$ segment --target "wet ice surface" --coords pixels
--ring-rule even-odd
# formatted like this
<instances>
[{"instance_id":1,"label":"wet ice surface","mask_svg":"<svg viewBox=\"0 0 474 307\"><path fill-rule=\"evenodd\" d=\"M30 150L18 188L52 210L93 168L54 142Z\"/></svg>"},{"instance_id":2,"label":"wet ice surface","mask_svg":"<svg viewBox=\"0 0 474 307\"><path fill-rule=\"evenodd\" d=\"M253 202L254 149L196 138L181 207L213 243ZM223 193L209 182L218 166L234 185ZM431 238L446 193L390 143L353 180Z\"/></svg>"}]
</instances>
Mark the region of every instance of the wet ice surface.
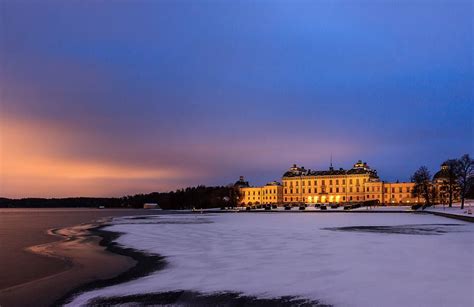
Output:
<instances>
[{"instance_id":1,"label":"wet ice surface","mask_svg":"<svg viewBox=\"0 0 474 307\"><path fill-rule=\"evenodd\" d=\"M332 227L324 228L322 229L336 231L359 232L379 233L394 234L421 235L439 235L451 232L459 232L470 231L461 226L465 226L461 224L415 224L413 225L382 226L359 226L337 227Z\"/></svg>"},{"instance_id":2,"label":"wet ice surface","mask_svg":"<svg viewBox=\"0 0 474 307\"><path fill-rule=\"evenodd\" d=\"M238 293L244 296L270 300L281 297L294 297L336 306L474 306L474 270L472 261L474 253L474 228L472 224L429 215L415 214L344 214L239 213L235 214L197 215L169 215L138 219L119 218L108 230L124 233L117 242L125 246L165 256L168 264L164 269L142 278L121 284L85 293L77 297L71 305L84 304L98 298L141 296L145 294L174 293L181 291L211 295L230 293Z\"/></svg>"}]
</instances>

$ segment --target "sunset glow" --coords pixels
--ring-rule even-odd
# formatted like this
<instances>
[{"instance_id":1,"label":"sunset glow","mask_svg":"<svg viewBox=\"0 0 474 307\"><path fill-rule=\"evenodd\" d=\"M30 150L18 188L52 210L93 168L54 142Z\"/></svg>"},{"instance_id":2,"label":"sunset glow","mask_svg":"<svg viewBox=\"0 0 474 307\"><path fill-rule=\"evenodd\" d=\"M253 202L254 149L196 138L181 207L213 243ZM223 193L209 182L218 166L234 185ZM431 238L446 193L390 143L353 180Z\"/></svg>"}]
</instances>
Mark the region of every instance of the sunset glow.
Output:
<instances>
[{"instance_id":1,"label":"sunset glow","mask_svg":"<svg viewBox=\"0 0 474 307\"><path fill-rule=\"evenodd\" d=\"M350 0L339 6L304 1L290 7L279 1L270 6L260 3L243 2L228 4L203 1L198 5L188 5L184 2L121 2L111 6L104 3L75 3L4 1L2 39L0 50L3 68L0 72L1 99L0 112L0 196L8 197L85 195L114 196L141 192L164 191L201 184L224 186L244 174L256 185L282 177L281 173L294 163L311 168L327 168L332 155L336 167L348 167L359 158L367 161L389 180L407 180L416 167L424 163L431 169L438 169L441 160L472 151L473 73L471 4L461 1L451 5L435 0L428 10L420 3L354 5Z\"/></svg>"}]
</instances>

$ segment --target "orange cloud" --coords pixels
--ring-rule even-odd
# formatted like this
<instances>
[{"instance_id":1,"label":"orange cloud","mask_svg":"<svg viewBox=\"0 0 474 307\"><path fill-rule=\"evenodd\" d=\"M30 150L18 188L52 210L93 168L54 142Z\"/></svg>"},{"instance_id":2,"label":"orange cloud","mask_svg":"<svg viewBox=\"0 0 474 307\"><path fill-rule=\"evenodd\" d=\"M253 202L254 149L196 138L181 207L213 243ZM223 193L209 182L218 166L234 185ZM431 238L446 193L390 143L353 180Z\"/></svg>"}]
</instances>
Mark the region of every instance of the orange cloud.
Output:
<instances>
[{"instance_id":1,"label":"orange cloud","mask_svg":"<svg viewBox=\"0 0 474 307\"><path fill-rule=\"evenodd\" d=\"M100 161L81 159L76 156L70 157L61 153L65 148L78 141L77 134L69 129L62 129L46 122L14 120L1 116L0 126L0 196L17 197L37 196L122 195L126 193L147 192L176 187L176 182L189 180L197 175L179 168L158 166L150 167L135 165L122 164L112 160L108 161Z\"/></svg>"}]
</instances>

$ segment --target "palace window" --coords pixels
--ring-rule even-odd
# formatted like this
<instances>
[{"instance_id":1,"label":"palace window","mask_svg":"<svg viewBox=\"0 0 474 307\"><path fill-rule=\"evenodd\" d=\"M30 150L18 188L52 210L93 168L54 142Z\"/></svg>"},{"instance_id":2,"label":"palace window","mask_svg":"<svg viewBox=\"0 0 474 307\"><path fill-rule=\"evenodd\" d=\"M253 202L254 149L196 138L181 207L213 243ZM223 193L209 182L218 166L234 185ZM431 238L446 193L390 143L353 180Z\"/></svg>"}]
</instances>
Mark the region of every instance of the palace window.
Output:
<instances>
[{"instance_id":1,"label":"palace window","mask_svg":"<svg viewBox=\"0 0 474 307\"><path fill-rule=\"evenodd\" d=\"M331 180L329 180L329 185L332 185L333 183L333 181Z\"/></svg>"},{"instance_id":2,"label":"palace window","mask_svg":"<svg viewBox=\"0 0 474 307\"><path fill-rule=\"evenodd\" d=\"M311 186L311 182L312 181L308 180L308 186Z\"/></svg>"},{"instance_id":3,"label":"palace window","mask_svg":"<svg viewBox=\"0 0 474 307\"><path fill-rule=\"evenodd\" d=\"M308 193L311 193L311 188L308 188Z\"/></svg>"},{"instance_id":4,"label":"palace window","mask_svg":"<svg viewBox=\"0 0 474 307\"><path fill-rule=\"evenodd\" d=\"M305 186L305 181L302 181L302 186Z\"/></svg>"},{"instance_id":5,"label":"palace window","mask_svg":"<svg viewBox=\"0 0 474 307\"><path fill-rule=\"evenodd\" d=\"M317 180L314 180L314 184L316 187L317 183Z\"/></svg>"},{"instance_id":6,"label":"palace window","mask_svg":"<svg viewBox=\"0 0 474 307\"><path fill-rule=\"evenodd\" d=\"M287 194L287 188L285 188L285 194Z\"/></svg>"},{"instance_id":7,"label":"palace window","mask_svg":"<svg viewBox=\"0 0 474 307\"><path fill-rule=\"evenodd\" d=\"M343 179L342 182L343 185L345 185L345 179Z\"/></svg>"},{"instance_id":8,"label":"palace window","mask_svg":"<svg viewBox=\"0 0 474 307\"><path fill-rule=\"evenodd\" d=\"M339 185L339 181L340 180L336 179L336 185Z\"/></svg>"},{"instance_id":9,"label":"palace window","mask_svg":"<svg viewBox=\"0 0 474 307\"><path fill-rule=\"evenodd\" d=\"M349 189L350 194L351 193L353 192L353 188L351 186Z\"/></svg>"},{"instance_id":10,"label":"palace window","mask_svg":"<svg viewBox=\"0 0 474 307\"><path fill-rule=\"evenodd\" d=\"M336 193L339 193L339 187L336 187Z\"/></svg>"},{"instance_id":11,"label":"palace window","mask_svg":"<svg viewBox=\"0 0 474 307\"><path fill-rule=\"evenodd\" d=\"M305 193L305 188L302 188L302 193Z\"/></svg>"},{"instance_id":12,"label":"palace window","mask_svg":"<svg viewBox=\"0 0 474 307\"><path fill-rule=\"evenodd\" d=\"M356 179L356 185L359 185L360 183L359 179Z\"/></svg>"},{"instance_id":13,"label":"palace window","mask_svg":"<svg viewBox=\"0 0 474 307\"><path fill-rule=\"evenodd\" d=\"M353 184L353 180L351 178L349 181L350 186L351 185Z\"/></svg>"},{"instance_id":14,"label":"palace window","mask_svg":"<svg viewBox=\"0 0 474 307\"><path fill-rule=\"evenodd\" d=\"M334 192L333 191L333 188L331 186L330 188L330 193Z\"/></svg>"},{"instance_id":15,"label":"palace window","mask_svg":"<svg viewBox=\"0 0 474 307\"><path fill-rule=\"evenodd\" d=\"M299 184L298 180L297 182L296 180L296 186L300 185Z\"/></svg>"},{"instance_id":16,"label":"palace window","mask_svg":"<svg viewBox=\"0 0 474 307\"><path fill-rule=\"evenodd\" d=\"M361 192L360 191L359 187L356 188L357 193Z\"/></svg>"},{"instance_id":17,"label":"palace window","mask_svg":"<svg viewBox=\"0 0 474 307\"><path fill-rule=\"evenodd\" d=\"M296 193L299 193L299 189L297 187L296 189Z\"/></svg>"},{"instance_id":18,"label":"palace window","mask_svg":"<svg viewBox=\"0 0 474 307\"><path fill-rule=\"evenodd\" d=\"M325 180L322 180L322 185L325 185Z\"/></svg>"}]
</instances>

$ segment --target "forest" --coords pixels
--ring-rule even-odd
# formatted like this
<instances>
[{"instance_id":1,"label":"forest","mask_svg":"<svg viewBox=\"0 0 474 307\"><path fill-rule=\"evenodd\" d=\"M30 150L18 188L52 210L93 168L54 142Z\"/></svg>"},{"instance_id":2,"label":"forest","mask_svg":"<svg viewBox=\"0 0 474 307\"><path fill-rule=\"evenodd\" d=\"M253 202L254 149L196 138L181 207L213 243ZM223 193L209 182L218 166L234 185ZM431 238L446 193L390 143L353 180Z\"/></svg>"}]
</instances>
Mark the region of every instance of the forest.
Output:
<instances>
[{"instance_id":1,"label":"forest","mask_svg":"<svg viewBox=\"0 0 474 307\"><path fill-rule=\"evenodd\" d=\"M96 208L100 207L111 208L143 208L144 203L157 203L163 209L177 209L208 208L229 207L236 206L238 198L238 191L232 186L219 186L215 187L197 186L169 192L155 192L147 194L139 194L120 197L103 198L89 197L49 198L26 198L18 199L0 198L0 208L62 208L67 207L76 208L83 207Z\"/></svg>"}]
</instances>

